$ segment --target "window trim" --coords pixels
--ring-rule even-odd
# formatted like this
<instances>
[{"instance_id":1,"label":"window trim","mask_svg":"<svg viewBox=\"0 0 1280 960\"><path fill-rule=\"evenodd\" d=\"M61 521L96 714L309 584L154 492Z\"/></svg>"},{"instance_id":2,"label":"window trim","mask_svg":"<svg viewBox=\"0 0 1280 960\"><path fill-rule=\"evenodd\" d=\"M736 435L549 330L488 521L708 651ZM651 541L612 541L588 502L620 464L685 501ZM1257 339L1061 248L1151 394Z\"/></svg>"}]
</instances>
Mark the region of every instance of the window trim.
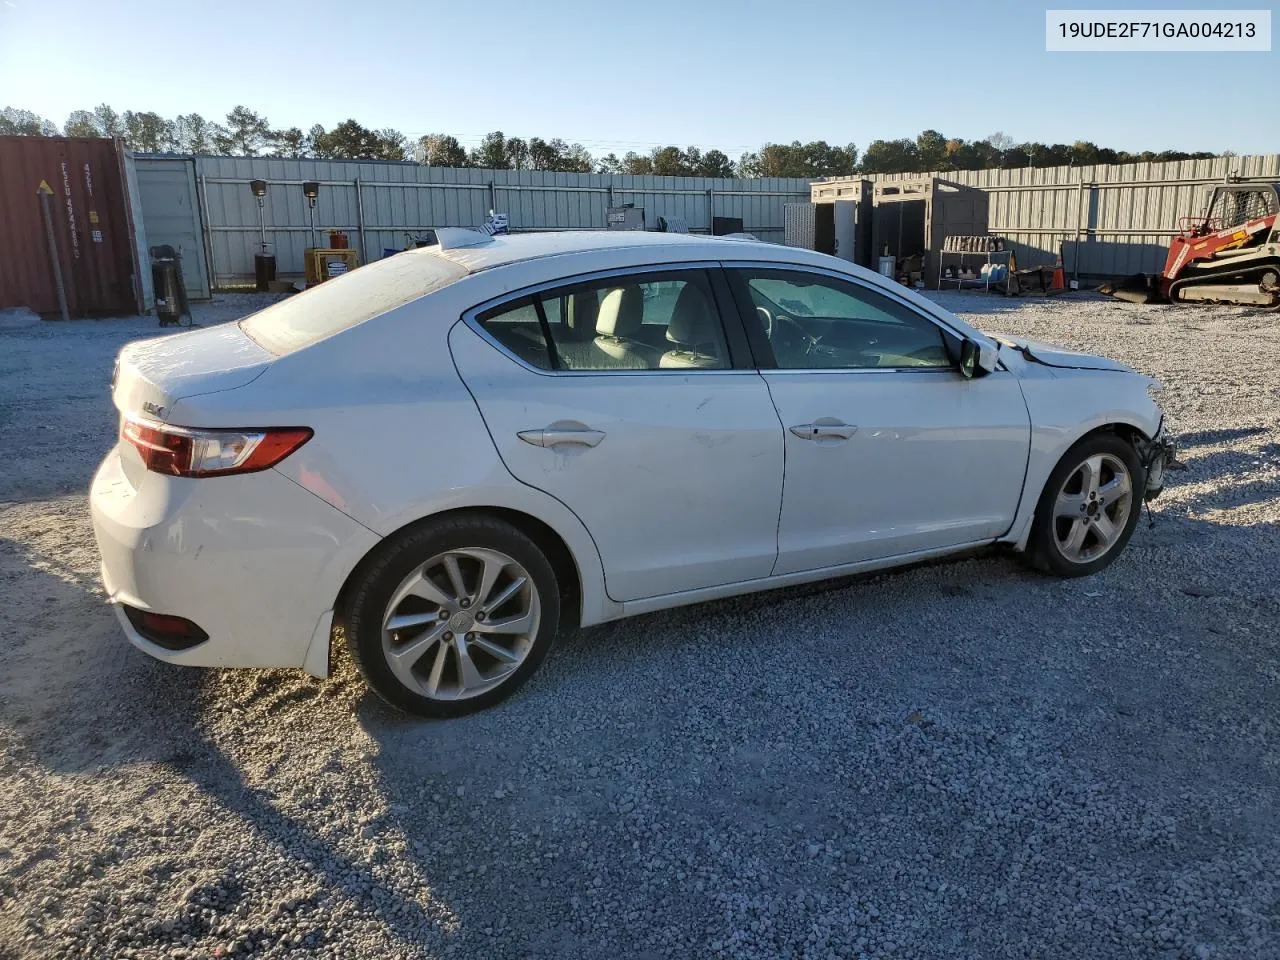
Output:
<instances>
[{"instance_id":1,"label":"window trim","mask_svg":"<svg viewBox=\"0 0 1280 960\"><path fill-rule=\"evenodd\" d=\"M726 261L721 262L726 281L732 291L739 316L759 370L772 373L875 374L915 373L957 373L958 365L952 353L950 341L963 342L965 335L920 309L891 290L885 290L847 274L814 266L773 261ZM835 367L781 368L757 318L746 283L736 271L752 269L785 273L806 274L847 283L856 288L882 297L930 324L941 333L950 363L945 366Z\"/></svg>"},{"instance_id":2,"label":"window trim","mask_svg":"<svg viewBox=\"0 0 1280 960\"><path fill-rule=\"evenodd\" d=\"M757 373L757 364L748 346L747 336L727 279L718 261L683 261L672 263L650 264L619 267L563 277L521 288L476 304L462 313L460 321L509 359L526 370L544 376L563 377L567 376L700 375ZM541 305L541 295L555 291L572 292L573 288L593 284L597 281L648 274L697 272L703 274L711 295L712 305L719 318L729 356L729 365L721 368L683 368L572 370L560 368L554 342L545 326L543 333L555 369L545 369L531 364L513 352L485 328L479 317L486 313L501 312L501 308L518 306L521 300L533 302L542 324L545 311Z\"/></svg>"}]
</instances>

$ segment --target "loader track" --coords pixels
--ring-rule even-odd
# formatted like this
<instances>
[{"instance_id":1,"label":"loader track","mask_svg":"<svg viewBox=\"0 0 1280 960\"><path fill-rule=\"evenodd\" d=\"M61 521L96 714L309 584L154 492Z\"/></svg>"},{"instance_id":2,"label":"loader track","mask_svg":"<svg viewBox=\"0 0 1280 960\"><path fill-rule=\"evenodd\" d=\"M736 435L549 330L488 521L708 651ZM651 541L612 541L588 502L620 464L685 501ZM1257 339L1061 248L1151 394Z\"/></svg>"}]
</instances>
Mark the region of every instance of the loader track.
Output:
<instances>
[{"instance_id":1,"label":"loader track","mask_svg":"<svg viewBox=\"0 0 1280 960\"><path fill-rule=\"evenodd\" d=\"M1280 258L1268 257L1250 262L1248 266L1243 268L1237 264L1226 263L1209 269L1197 270L1193 275L1177 280L1170 285L1168 296L1172 303L1218 303L1248 306L1270 311L1280 310ZM1184 289L1221 283L1245 284L1256 281L1260 292L1270 294L1270 303L1260 304L1230 299L1189 301L1179 296Z\"/></svg>"}]
</instances>

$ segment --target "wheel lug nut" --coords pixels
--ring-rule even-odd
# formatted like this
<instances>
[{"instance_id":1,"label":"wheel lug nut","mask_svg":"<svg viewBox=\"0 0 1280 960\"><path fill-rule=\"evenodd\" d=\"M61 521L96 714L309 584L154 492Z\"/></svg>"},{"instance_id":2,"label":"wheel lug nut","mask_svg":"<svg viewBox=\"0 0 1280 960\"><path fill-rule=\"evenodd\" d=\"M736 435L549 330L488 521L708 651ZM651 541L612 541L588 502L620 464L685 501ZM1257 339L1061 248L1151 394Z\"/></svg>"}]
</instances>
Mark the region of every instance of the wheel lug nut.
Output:
<instances>
[{"instance_id":1,"label":"wheel lug nut","mask_svg":"<svg viewBox=\"0 0 1280 960\"><path fill-rule=\"evenodd\" d=\"M454 635L452 632L446 631L443 636L444 641L451 641L454 639Z\"/></svg>"},{"instance_id":2,"label":"wheel lug nut","mask_svg":"<svg viewBox=\"0 0 1280 960\"><path fill-rule=\"evenodd\" d=\"M484 622L486 618L486 614L483 612L478 612L475 616L476 622Z\"/></svg>"},{"instance_id":3,"label":"wheel lug nut","mask_svg":"<svg viewBox=\"0 0 1280 960\"><path fill-rule=\"evenodd\" d=\"M449 611L443 608L439 610L438 615L439 619L443 621L449 619L450 615Z\"/></svg>"},{"instance_id":4,"label":"wheel lug nut","mask_svg":"<svg viewBox=\"0 0 1280 960\"><path fill-rule=\"evenodd\" d=\"M472 641L475 637L474 633L469 632L465 634L465 639L468 641Z\"/></svg>"},{"instance_id":5,"label":"wheel lug nut","mask_svg":"<svg viewBox=\"0 0 1280 960\"><path fill-rule=\"evenodd\" d=\"M471 604L470 600L465 598L461 600L460 605L463 609L469 608Z\"/></svg>"}]
</instances>

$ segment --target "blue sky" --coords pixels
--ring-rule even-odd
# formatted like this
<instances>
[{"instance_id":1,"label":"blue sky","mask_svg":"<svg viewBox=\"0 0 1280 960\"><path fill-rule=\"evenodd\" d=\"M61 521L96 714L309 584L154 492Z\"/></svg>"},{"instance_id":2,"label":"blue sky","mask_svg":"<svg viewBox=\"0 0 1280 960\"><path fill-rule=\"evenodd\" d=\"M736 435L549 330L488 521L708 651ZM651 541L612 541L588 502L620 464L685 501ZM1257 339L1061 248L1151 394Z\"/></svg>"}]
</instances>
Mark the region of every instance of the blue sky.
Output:
<instances>
[{"instance_id":1,"label":"blue sky","mask_svg":"<svg viewBox=\"0 0 1280 960\"><path fill-rule=\"evenodd\" d=\"M372 127L394 127L409 135L449 131L471 146L488 130L581 142L595 155L670 143L720 148L733 157L764 142L819 139L864 146L873 139L913 136L926 127L973 140L1000 129L1020 141L1071 142L1080 138L1115 148L1280 152L1280 124L1274 109L1280 54L1048 53L1044 50L1044 6L1022 2L950 3L931 0L891 3L658 0L628 5L547 0L490 3L395 0L295 3L171 0L0 0L0 103L34 110L61 124L70 110L108 102L117 109L154 110L166 116L194 110L213 120L241 102L266 115L274 126L332 125L350 116Z\"/></svg>"}]
</instances>

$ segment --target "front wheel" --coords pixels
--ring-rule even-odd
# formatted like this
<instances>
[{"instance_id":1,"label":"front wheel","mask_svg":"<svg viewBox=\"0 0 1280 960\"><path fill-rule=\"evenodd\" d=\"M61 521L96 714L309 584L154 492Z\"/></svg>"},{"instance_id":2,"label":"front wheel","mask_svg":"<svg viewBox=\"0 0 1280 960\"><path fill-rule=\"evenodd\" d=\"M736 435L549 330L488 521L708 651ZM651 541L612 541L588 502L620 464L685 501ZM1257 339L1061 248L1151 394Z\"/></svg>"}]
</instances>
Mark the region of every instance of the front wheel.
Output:
<instances>
[{"instance_id":1,"label":"front wheel","mask_svg":"<svg viewBox=\"0 0 1280 960\"><path fill-rule=\"evenodd\" d=\"M1097 434L1081 440L1066 453L1050 476L1038 504L1027 552L1033 564L1044 571L1066 577L1085 576L1105 568L1120 555L1136 527L1147 477L1135 450L1127 441L1113 434Z\"/></svg>"},{"instance_id":2,"label":"front wheel","mask_svg":"<svg viewBox=\"0 0 1280 960\"><path fill-rule=\"evenodd\" d=\"M425 524L389 540L353 584L345 611L346 641L369 686L391 705L425 717L457 716L493 705L514 692L535 670L553 640L559 620L559 592L554 570L539 548L519 530L500 520L480 515L461 515Z\"/></svg>"}]
</instances>

